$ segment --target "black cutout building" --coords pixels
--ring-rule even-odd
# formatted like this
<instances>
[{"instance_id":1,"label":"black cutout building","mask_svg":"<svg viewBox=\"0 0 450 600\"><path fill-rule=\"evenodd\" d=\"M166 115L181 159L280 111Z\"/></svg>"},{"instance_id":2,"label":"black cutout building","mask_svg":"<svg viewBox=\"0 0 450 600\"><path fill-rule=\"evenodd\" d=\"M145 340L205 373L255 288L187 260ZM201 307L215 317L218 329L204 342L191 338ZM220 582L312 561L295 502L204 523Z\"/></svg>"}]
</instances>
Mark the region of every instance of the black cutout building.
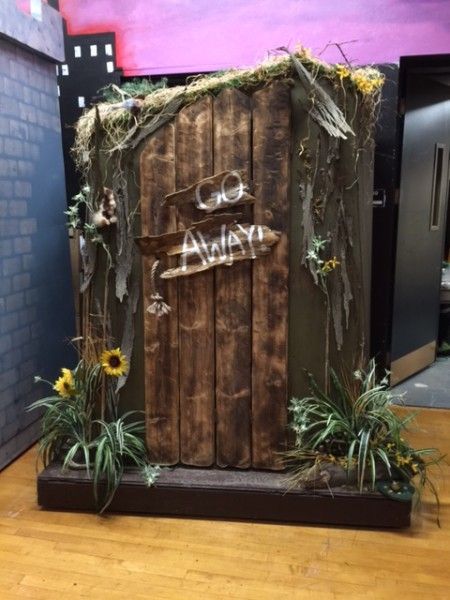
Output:
<instances>
[{"instance_id":1,"label":"black cutout building","mask_svg":"<svg viewBox=\"0 0 450 600\"><path fill-rule=\"evenodd\" d=\"M65 23L65 63L57 66L58 84L59 88L63 147L65 162L65 170L68 201L79 191L79 178L69 151L74 141L74 125L84 110L101 95L100 89L111 84L121 85L122 70L116 66L116 56L115 33L106 33L75 35L69 35Z\"/></svg>"}]
</instances>

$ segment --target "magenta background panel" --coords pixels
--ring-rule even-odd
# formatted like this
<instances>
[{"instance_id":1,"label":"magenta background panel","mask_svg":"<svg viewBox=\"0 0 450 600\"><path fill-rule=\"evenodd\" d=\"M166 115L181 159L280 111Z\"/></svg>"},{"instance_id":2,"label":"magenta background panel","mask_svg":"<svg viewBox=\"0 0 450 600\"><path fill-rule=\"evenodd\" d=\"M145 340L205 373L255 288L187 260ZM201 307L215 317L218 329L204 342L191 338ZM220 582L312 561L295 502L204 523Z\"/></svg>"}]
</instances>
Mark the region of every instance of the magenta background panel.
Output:
<instances>
[{"instance_id":1,"label":"magenta background panel","mask_svg":"<svg viewBox=\"0 0 450 600\"><path fill-rule=\"evenodd\" d=\"M69 33L76 34L115 31L117 38L117 65L123 68L126 75L164 74L213 70L254 64L267 56L267 52L288 44L291 49L298 41L318 54L331 42L352 42L344 45L347 56L357 64L398 62L400 56L416 54L450 53L450 0L142 0L60 0L60 9L67 20ZM335 48L329 48L321 55L326 61L334 62L342 60Z\"/></svg>"}]
</instances>

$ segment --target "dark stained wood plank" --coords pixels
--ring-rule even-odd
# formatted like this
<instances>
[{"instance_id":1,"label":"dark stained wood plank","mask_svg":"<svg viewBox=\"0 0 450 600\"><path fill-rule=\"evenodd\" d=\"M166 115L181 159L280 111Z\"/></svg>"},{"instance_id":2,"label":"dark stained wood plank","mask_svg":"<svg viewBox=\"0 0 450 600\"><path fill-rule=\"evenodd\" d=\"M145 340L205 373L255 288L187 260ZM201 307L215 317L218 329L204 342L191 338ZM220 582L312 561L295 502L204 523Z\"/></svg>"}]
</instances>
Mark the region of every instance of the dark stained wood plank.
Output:
<instances>
[{"instance_id":1,"label":"dark stained wood plank","mask_svg":"<svg viewBox=\"0 0 450 600\"><path fill-rule=\"evenodd\" d=\"M251 465L251 283L252 263L243 262L230 268L220 267L215 271L216 294L215 327L216 339L216 461L218 465L224 467L228 466L247 468ZM226 169L236 169L243 170L247 178L251 178L251 103L249 98L238 90L227 89L221 92L214 102L214 168L216 172ZM244 221L252 223L252 206L247 206L244 210Z\"/></svg>"},{"instance_id":2,"label":"dark stained wood plank","mask_svg":"<svg viewBox=\"0 0 450 600\"><path fill-rule=\"evenodd\" d=\"M290 116L291 112L289 87L281 82L276 82L253 94L253 170L254 194L257 200L254 206L254 221L282 231L281 239L270 254L253 263L253 349L252 372L252 432L253 466L257 468L278 469L282 468L279 452L284 449L286 437L287 413L287 364L289 248L288 244L290 155Z\"/></svg>"},{"instance_id":3,"label":"dark stained wood plank","mask_svg":"<svg viewBox=\"0 0 450 600\"><path fill-rule=\"evenodd\" d=\"M154 260L152 256L142 256L143 272L144 347L145 359L145 397L146 435L150 460L158 464L176 464L179 459L179 377L178 354L178 280L166 281L158 279L158 289L172 309L170 313L159 318L146 310L153 301L151 298L152 290L150 273ZM143 235L159 235L176 230L176 212L174 208L162 207L161 202L165 195L175 189L174 123L169 123L153 134L143 149L140 159L141 205L141 226ZM166 267L176 263L176 259L167 259Z\"/></svg>"},{"instance_id":4,"label":"dark stained wood plank","mask_svg":"<svg viewBox=\"0 0 450 600\"><path fill-rule=\"evenodd\" d=\"M180 381L180 450L181 462L188 465L209 466L214 462L214 329L214 271L206 271L190 277L182 278L178 281L179 299L179 347ZM212 98L207 97L181 110L176 117L176 189L183 188L205 177L212 175L213 167L212 136ZM202 215L193 205L186 204L178 208L178 228L187 228Z\"/></svg>"}]
</instances>

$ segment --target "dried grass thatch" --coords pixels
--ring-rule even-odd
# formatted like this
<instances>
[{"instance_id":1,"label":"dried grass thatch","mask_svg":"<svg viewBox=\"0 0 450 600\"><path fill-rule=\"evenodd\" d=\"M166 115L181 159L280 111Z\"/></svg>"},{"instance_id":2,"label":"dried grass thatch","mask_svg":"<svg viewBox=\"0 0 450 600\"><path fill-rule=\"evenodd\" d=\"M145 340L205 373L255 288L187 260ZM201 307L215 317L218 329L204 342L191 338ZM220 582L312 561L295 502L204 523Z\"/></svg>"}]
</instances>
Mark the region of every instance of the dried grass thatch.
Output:
<instances>
[{"instance_id":1,"label":"dried grass thatch","mask_svg":"<svg viewBox=\"0 0 450 600\"><path fill-rule=\"evenodd\" d=\"M104 136L102 150L108 154L121 153L126 150L135 148L142 140L174 116L182 106L185 106L208 94L216 95L224 88L237 88L250 92L266 85L275 79L291 80L298 75L298 62L304 68L310 81L314 82L320 78L327 78L334 86L354 88L368 102L376 103L383 78L377 70L372 68L359 68L355 69L345 65L329 65L315 58L303 47L291 55L286 50L253 68L233 69L208 75L192 77L186 86L164 87L155 90L140 101L138 111L130 111L130 104L126 101L117 103L105 102L97 106ZM94 157L94 146L96 115L95 109L90 109L83 114L76 126L76 138L73 153L77 165L81 172L87 173Z\"/></svg>"}]
</instances>

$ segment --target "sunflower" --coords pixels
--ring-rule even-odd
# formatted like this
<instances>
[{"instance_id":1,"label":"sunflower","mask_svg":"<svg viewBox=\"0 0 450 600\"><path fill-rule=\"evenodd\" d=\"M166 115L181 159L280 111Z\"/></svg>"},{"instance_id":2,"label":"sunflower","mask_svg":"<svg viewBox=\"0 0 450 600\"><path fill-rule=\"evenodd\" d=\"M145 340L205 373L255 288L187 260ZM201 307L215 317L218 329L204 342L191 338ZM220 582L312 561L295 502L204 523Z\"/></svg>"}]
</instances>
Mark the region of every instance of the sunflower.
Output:
<instances>
[{"instance_id":1,"label":"sunflower","mask_svg":"<svg viewBox=\"0 0 450 600\"><path fill-rule=\"evenodd\" d=\"M73 396L76 392L75 391L73 374L71 370L66 368L61 368L62 375L55 381L53 388L61 397L66 398Z\"/></svg>"},{"instance_id":2,"label":"sunflower","mask_svg":"<svg viewBox=\"0 0 450 600\"><path fill-rule=\"evenodd\" d=\"M114 377L118 377L124 375L128 369L128 362L125 356L121 353L120 347L112 350L106 350L102 353L100 358L100 362L106 374Z\"/></svg>"}]
</instances>

